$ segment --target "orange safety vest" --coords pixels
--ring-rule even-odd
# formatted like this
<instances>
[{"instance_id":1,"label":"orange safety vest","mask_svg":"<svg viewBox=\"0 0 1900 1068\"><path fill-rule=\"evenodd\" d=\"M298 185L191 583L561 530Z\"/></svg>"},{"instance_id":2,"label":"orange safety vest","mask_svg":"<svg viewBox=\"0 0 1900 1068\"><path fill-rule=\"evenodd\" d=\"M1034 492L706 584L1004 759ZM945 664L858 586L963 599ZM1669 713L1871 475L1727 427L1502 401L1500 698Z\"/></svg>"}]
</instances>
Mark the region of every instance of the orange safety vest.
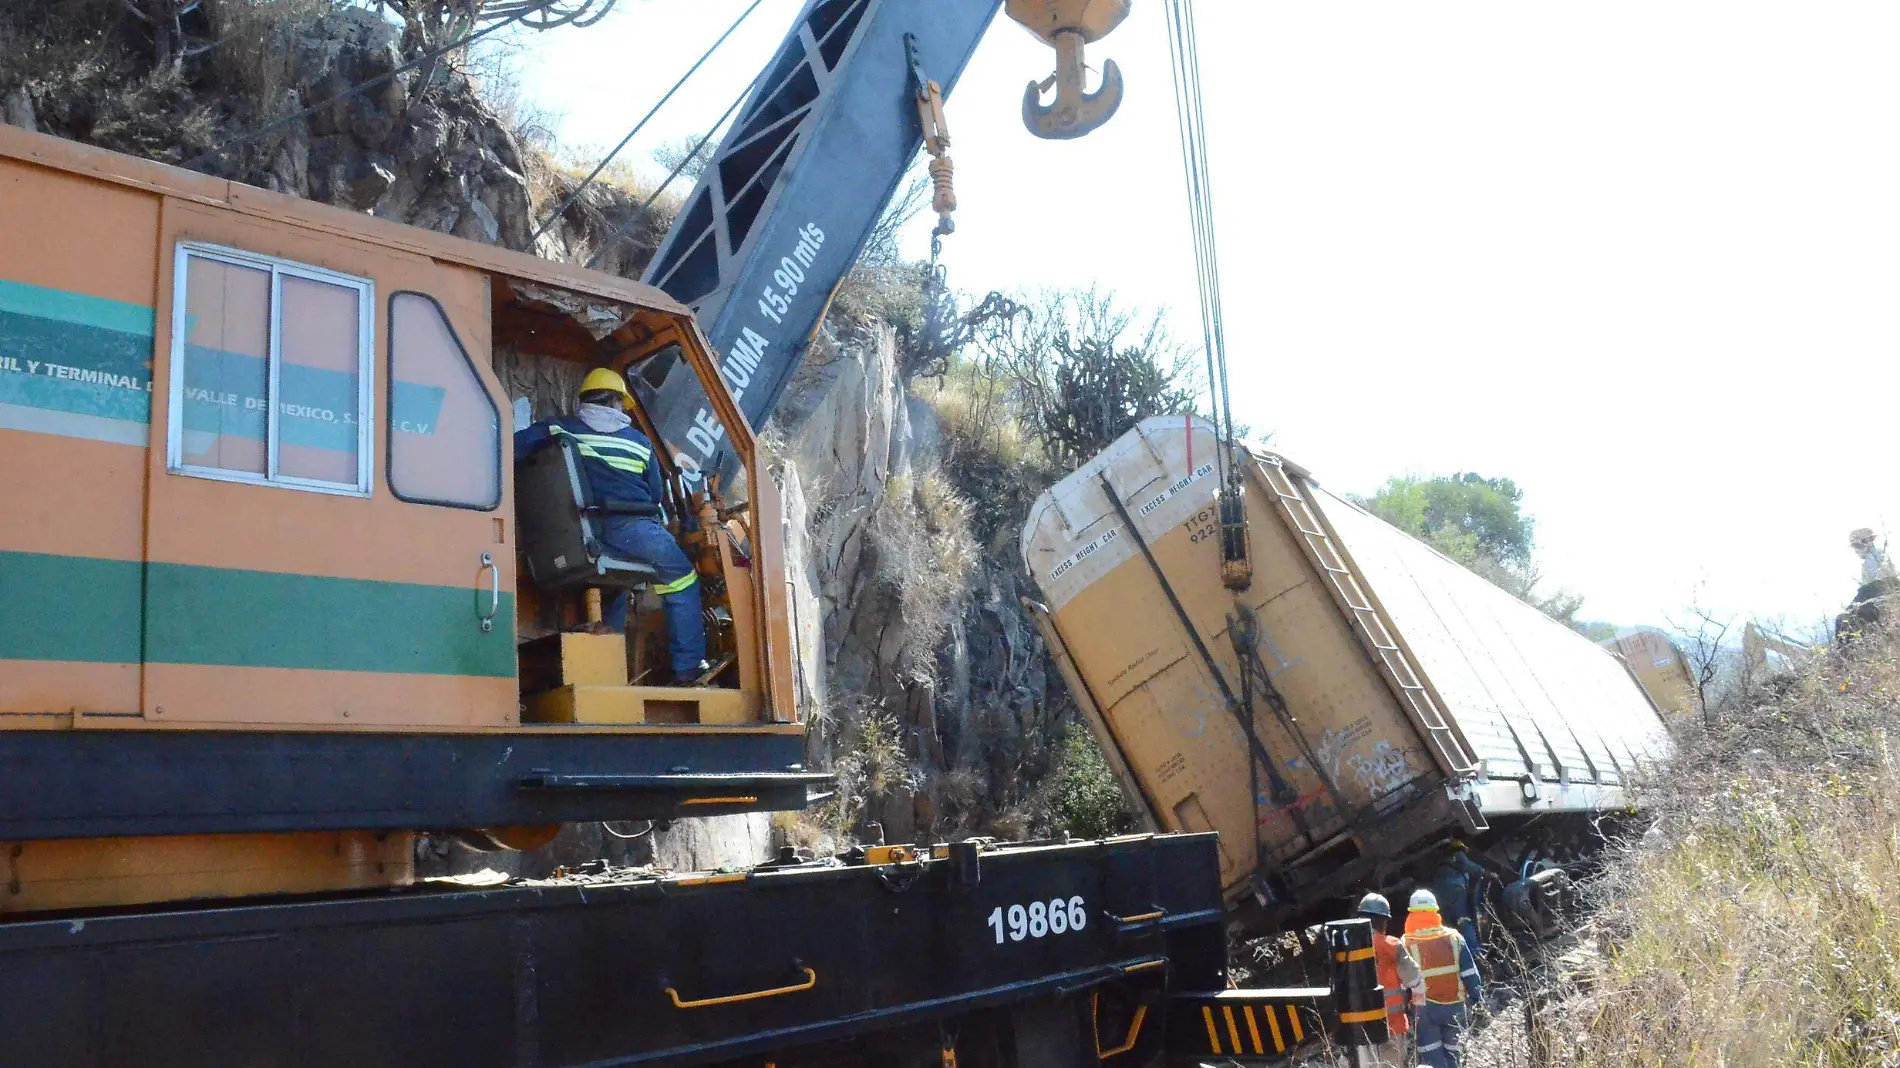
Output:
<instances>
[{"instance_id":1,"label":"orange safety vest","mask_svg":"<svg viewBox=\"0 0 1900 1068\"><path fill-rule=\"evenodd\" d=\"M1453 929L1437 926L1407 933L1403 939L1404 945L1411 950L1420 967L1427 1001L1436 1004L1462 1004L1465 1000L1465 986L1460 973L1459 949L1463 939Z\"/></svg>"},{"instance_id":2,"label":"orange safety vest","mask_svg":"<svg viewBox=\"0 0 1900 1068\"><path fill-rule=\"evenodd\" d=\"M1377 973L1384 995L1389 1031L1395 1034L1408 1033L1409 1021L1406 1012L1407 991L1402 986L1398 971L1398 954L1402 951L1400 939L1382 934L1376 936L1374 945Z\"/></svg>"}]
</instances>

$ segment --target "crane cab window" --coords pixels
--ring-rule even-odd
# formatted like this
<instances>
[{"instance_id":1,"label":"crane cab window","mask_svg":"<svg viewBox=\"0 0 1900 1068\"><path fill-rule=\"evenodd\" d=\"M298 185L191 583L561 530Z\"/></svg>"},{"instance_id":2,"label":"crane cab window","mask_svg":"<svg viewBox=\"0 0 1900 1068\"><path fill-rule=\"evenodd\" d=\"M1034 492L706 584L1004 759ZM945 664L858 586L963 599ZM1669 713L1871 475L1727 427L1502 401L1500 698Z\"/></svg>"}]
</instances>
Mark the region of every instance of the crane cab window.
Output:
<instances>
[{"instance_id":1,"label":"crane cab window","mask_svg":"<svg viewBox=\"0 0 1900 1068\"><path fill-rule=\"evenodd\" d=\"M215 246L182 244L178 247L174 290L168 469L174 473L362 496L369 495L372 282L318 268Z\"/></svg>"},{"instance_id":2,"label":"crane cab window","mask_svg":"<svg viewBox=\"0 0 1900 1068\"><path fill-rule=\"evenodd\" d=\"M402 291L389 298L389 396L388 476L390 488L399 499L417 503L492 511L500 505L502 448L500 412L441 306L431 296Z\"/></svg>"}]
</instances>

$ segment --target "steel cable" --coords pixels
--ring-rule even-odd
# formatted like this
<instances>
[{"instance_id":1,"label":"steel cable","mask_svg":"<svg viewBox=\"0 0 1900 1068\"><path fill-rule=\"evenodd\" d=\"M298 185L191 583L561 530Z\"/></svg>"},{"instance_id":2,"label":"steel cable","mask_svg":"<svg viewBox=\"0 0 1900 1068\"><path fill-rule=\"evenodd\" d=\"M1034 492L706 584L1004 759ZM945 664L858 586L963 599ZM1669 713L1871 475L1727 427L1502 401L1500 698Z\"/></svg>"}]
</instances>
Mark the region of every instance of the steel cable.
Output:
<instances>
[{"instance_id":1,"label":"steel cable","mask_svg":"<svg viewBox=\"0 0 1900 1068\"><path fill-rule=\"evenodd\" d=\"M655 201L726 123L750 94L751 90L749 86L735 98L722 115L636 210L608 236L588 259L584 267L591 269L614 242L625 236L627 230L643 217Z\"/></svg>"},{"instance_id":2,"label":"steel cable","mask_svg":"<svg viewBox=\"0 0 1900 1068\"><path fill-rule=\"evenodd\" d=\"M1187 183L1191 234L1194 250L1203 339L1208 368L1211 413L1221 445L1216 454L1222 483L1232 491L1239 477L1233 466L1234 430L1224 337L1224 327L1214 214L1212 174L1207 155L1207 141L1193 0L1169 0L1165 13L1175 94L1177 125L1184 176Z\"/></svg>"},{"instance_id":3,"label":"steel cable","mask_svg":"<svg viewBox=\"0 0 1900 1068\"><path fill-rule=\"evenodd\" d=\"M531 247L555 224L601 173L654 116L747 19L765 0L754 0L631 129L536 229L530 240ZM687 159L693 159L700 150L696 147Z\"/></svg>"},{"instance_id":4,"label":"steel cable","mask_svg":"<svg viewBox=\"0 0 1900 1068\"><path fill-rule=\"evenodd\" d=\"M1168 0L1165 10L1182 162L1187 188L1204 345L1208 365L1211 414L1216 427L1216 468L1221 487L1223 529L1240 506L1241 480L1227 369L1211 168L1209 162L1193 0ZM1229 617L1229 631L1240 661L1241 700L1236 712L1249 745L1249 792L1255 806L1261 804L1260 773L1263 765L1272 782L1274 803L1312 843L1313 836L1290 783L1283 781L1259 738L1253 695L1258 680L1269 704L1284 719L1284 703L1253 649L1256 620L1243 605L1238 614ZM1253 841L1256 894L1262 892L1271 857L1256 825ZM1223 532L1223 568L1231 548Z\"/></svg>"}]
</instances>

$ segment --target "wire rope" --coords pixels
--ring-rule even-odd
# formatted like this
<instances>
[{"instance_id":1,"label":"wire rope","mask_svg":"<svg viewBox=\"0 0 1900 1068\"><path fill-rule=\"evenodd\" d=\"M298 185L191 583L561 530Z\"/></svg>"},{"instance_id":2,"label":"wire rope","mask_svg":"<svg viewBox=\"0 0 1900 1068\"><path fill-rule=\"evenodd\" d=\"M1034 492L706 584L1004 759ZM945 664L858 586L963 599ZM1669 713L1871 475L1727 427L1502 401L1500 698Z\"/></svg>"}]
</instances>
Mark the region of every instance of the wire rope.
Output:
<instances>
[{"instance_id":1,"label":"wire rope","mask_svg":"<svg viewBox=\"0 0 1900 1068\"><path fill-rule=\"evenodd\" d=\"M1201 83L1194 0L1169 0L1165 9L1182 165L1188 193L1190 230L1194 250L1203 342L1208 366L1211 414L1220 446L1216 453L1221 480L1229 492L1237 492L1239 476L1233 461L1235 431L1232 417L1214 212L1214 197Z\"/></svg>"},{"instance_id":2,"label":"wire rope","mask_svg":"<svg viewBox=\"0 0 1900 1068\"><path fill-rule=\"evenodd\" d=\"M537 228L530 239L530 245L539 240L563 215L613 160L658 112L765 0L754 0L715 41L710 45L692 65L645 114ZM697 146L687 159L693 158L698 152Z\"/></svg>"},{"instance_id":3,"label":"wire rope","mask_svg":"<svg viewBox=\"0 0 1900 1068\"><path fill-rule=\"evenodd\" d=\"M665 190L682 172L727 122L751 92L749 85L732 102L721 116L653 191L637 209L607 237L583 265L591 269L612 245L626 235L626 231L642 218Z\"/></svg>"}]
</instances>

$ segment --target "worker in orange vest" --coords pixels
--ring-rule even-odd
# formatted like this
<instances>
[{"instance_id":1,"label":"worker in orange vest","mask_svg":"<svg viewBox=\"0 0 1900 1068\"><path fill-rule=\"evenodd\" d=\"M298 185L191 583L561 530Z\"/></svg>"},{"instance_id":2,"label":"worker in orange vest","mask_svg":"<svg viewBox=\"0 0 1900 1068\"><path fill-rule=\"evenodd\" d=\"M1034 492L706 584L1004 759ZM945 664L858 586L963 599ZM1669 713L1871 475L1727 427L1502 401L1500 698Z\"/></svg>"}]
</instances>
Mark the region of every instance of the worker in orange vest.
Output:
<instances>
[{"instance_id":1,"label":"worker in orange vest","mask_svg":"<svg viewBox=\"0 0 1900 1068\"><path fill-rule=\"evenodd\" d=\"M1378 976L1384 995L1389 1037L1387 1043L1374 1051L1380 1065L1397 1068L1405 1063L1407 1035L1409 1031L1408 1004L1415 992L1422 990L1422 981L1417 964L1398 938L1386 933L1391 919L1390 904L1384 896L1375 892L1366 894L1359 903L1356 913L1369 921L1373 930L1373 945Z\"/></svg>"},{"instance_id":2,"label":"worker in orange vest","mask_svg":"<svg viewBox=\"0 0 1900 1068\"><path fill-rule=\"evenodd\" d=\"M1421 887L1412 894L1402 944L1417 963L1423 984L1423 1003L1420 1007L1416 1037L1420 1064L1437 1068L1459 1068L1463 1032L1471 1009L1478 1007L1481 998L1480 975L1470 948L1459 931L1444 924L1435 894Z\"/></svg>"}]
</instances>

